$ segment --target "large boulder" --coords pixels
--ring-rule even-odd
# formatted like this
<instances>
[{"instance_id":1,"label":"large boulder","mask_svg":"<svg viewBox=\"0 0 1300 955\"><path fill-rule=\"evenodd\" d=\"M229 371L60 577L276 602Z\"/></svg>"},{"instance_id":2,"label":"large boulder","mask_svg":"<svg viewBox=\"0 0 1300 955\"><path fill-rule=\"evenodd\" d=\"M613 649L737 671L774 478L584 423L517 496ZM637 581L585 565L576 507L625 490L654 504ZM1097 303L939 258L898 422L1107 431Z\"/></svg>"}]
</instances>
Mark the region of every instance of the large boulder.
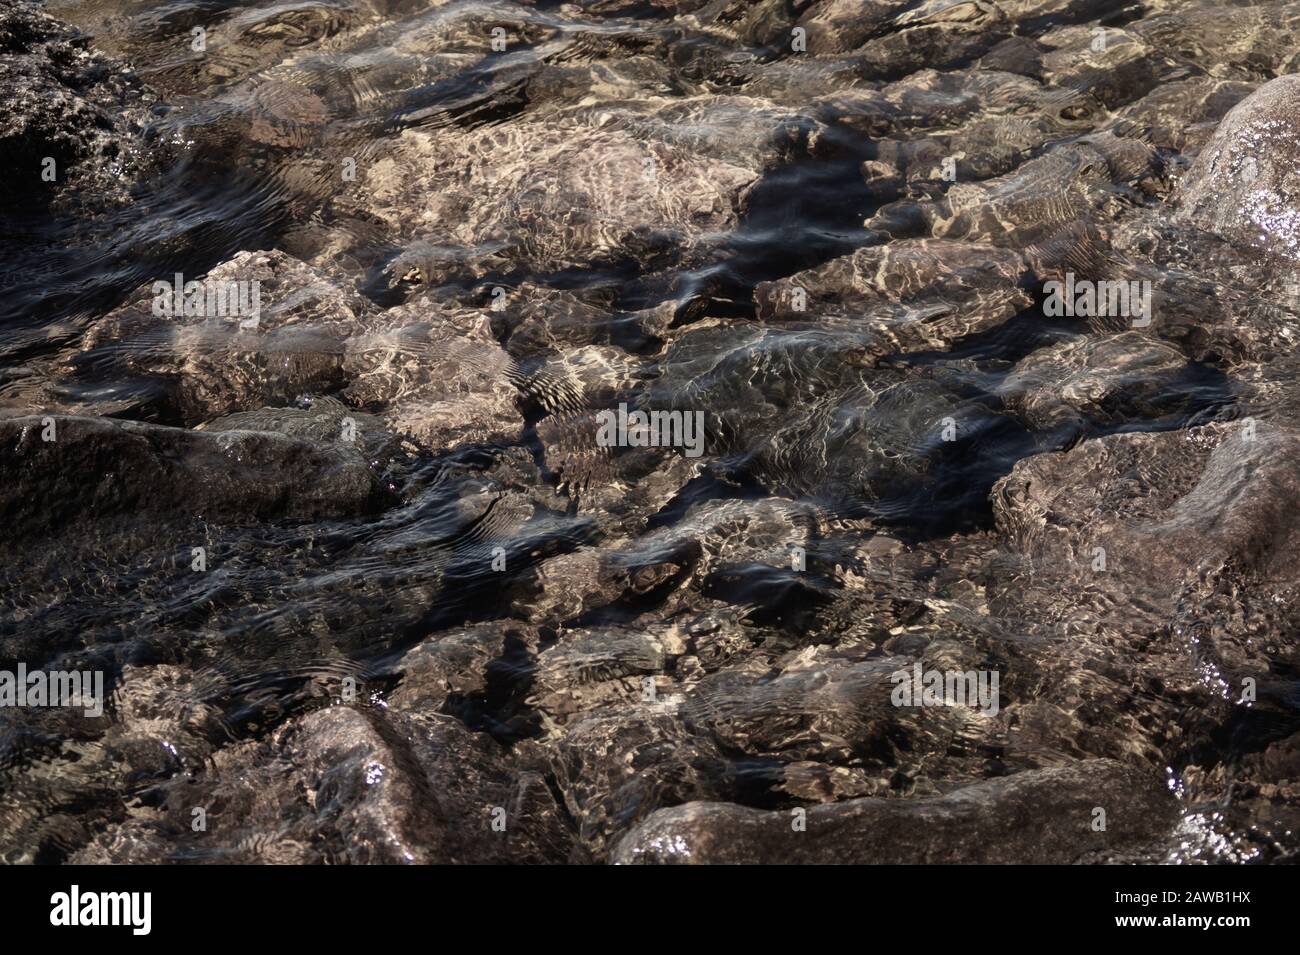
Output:
<instances>
[{"instance_id":1,"label":"large boulder","mask_svg":"<svg viewBox=\"0 0 1300 955\"><path fill-rule=\"evenodd\" d=\"M1286 75L1268 82L1232 109L1197 158L1180 188L1181 218L1205 230L1291 260L1300 260L1300 75Z\"/></svg>"}]
</instances>

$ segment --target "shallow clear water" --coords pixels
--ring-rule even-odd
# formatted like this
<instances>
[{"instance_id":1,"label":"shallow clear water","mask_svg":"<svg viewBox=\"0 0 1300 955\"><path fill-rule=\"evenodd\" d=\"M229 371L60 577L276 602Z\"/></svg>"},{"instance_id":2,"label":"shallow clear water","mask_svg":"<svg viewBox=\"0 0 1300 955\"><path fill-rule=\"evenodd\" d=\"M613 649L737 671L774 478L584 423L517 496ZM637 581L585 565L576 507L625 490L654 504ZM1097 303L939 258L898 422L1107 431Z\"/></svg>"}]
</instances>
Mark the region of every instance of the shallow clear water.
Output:
<instances>
[{"instance_id":1,"label":"shallow clear water","mask_svg":"<svg viewBox=\"0 0 1300 955\"><path fill-rule=\"evenodd\" d=\"M1079 861L1268 861L1293 855L1299 699L1288 507L1294 266L1178 218L1180 184L1228 110L1290 67L1300 5L614 2L49 3L46 8L136 75L121 102L123 148L89 189L6 200L0 311L0 411L26 423L5 432L12 538L0 576L2 665L103 671L112 697L102 718L32 707L0 711L0 845L8 861L631 861L650 813L696 800L780 813L874 798L918 805L970 789L1009 804L998 780L1036 773L1025 846L974 826L974 854L997 862L1040 859L1035 826L1077 825ZM176 275L260 281L262 326L157 317L151 283ZM1000 675L995 708L891 706L892 673L923 668ZM602 445L599 416L620 408L702 416L699 449ZM1149 282L1153 318L1051 314L1049 282ZM906 818L866 849L813 841L812 857L918 861ZM1103 759L1152 781L1159 795L1130 806L1127 781ZM504 804L523 826L495 843L483 821ZM188 433L94 431L87 418L146 423ZM63 436L43 447L32 429L49 413ZM196 806L221 821L208 832L189 826ZM1244 420L1265 442L1234 451ZM1129 821L1093 829L1093 806Z\"/></svg>"}]
</instances>

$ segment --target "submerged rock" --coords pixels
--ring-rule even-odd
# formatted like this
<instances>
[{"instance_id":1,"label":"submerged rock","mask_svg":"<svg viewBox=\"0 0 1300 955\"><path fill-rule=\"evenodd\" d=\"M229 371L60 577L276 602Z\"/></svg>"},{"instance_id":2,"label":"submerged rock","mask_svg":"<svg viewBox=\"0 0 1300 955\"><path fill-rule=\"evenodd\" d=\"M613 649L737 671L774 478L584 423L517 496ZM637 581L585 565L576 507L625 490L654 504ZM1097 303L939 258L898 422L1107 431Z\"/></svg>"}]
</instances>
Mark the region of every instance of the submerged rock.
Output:
<instances>
[{"instance_id":1,"label":"submerged rock","mask_svg":"<svg viewBox=\"0 0 1300 955\"><path fill-rule=\"evenodd\" d=\"M268 740L225 749L191 785L166 787L161 809L137 813L137 818L110 828L73 858L82 863L152 863L191 860L231 863L387 863L414 864L498 861L563 862L571 851L571 838L541 775L522 767L488 738L470 733L452 719L385 716L373 710L332 707L288 723ZM205 829L192 827L195 807L204 810Z\"/></svg>"},{"instance_id":2,"label":"submerged rock","mask_svg":"<svg viewBox=\"0 0 1300 955\"><path fill-rule=\"evenodd\" d=\"M1215 425L1175 433L1115 435L1082 443L1069 452L1031 457L1021 462L994 490L994 509L1001 530L1016 549L1043 558L1075 560L1094 545L1106 546L1109 566L1120 572L1175 585L1177 581L1230 564L1249 572L1294 578L1288 566L1289 539L1300 530L1288 504L1300 486L1300 469L1296 465L1300 434L1274 423L1249 421L1235 425Z\"/></svg>"},{"instance_id":3,"label":"submerged rock","mask_svg":"<svg viewBox=\"0 0 1300 955\"><path fill-rule=\"evenodd\" d=\"M1003 399L1035 429L1047 429L1066 425L1081 426L1084 422L1117 423L1139 416L1156 419L1192 401L1194 386L1189 362L1179 351L1164 343L1153 341L1137 332L1127 332L1113 337L1083 339L1036 351L1016 365L1001 387Z\"/></svg>"},{"instance_id":4,"label":"submerged rock","mask_svg":"<svg viewBox=\"0 0 1300 955\"><path fill-rule=\"evenodd\" d=\"M1159 779L1111 761L1099 760L1028 772L980 783L941 797L911 800L859 799L809 808L801 822L792 811L765 812L724 803L694 802L655 813L619 841L612 860L621 864L874 864L891 863L1064 864L1093 860L1128 844L1161 838L1172 828L1177 812L1173 798ZM1096 807L1106 810L1107 825L1102 832L1093 825Z\"/></svg>"},{"instance_id":5,"label":"submerged rock","mask_svg":"<svg viewBox=\"0 0 1300 955\"><path fill-rule=\"evenodd\" d=\"M1300 599L1295 568L1300 271L1287 248L1289 107L1300 4L1128 6L1114 1L594 0L590 2L184 8L65 6L100 47L148 69L154 94L21 0L0 6L0 66L16 92L0 113L0 151L10 155L14 293L1 324L0 445L0 515L18 559L0 565L0 664L103 672L106 710L0 707L0 859L16 862L997 862L1268 861L1295 856ZM1056 308L1046 283L1150 282L1149 311ZM214 297L167 315L152 283L180 272L235 291L236 314ZM33 155L50 151L70 177L20 196ZM944 677L943 698L898 699L898 675ZM601 415L626 406L650 422L610 440ZM158 181L140 176L136 140L172 167ZM32 215L54 200L54 233Z\"/></svg>"},{"instance_id":6,"label":"submerged rock","mask_svg":"<svg viewBox=\"0 0 1300 955\"><path fill-rule=\"evenodd\" d=\"M836 318L849 321L871 335L867 349L877 355L950 347L957 338L994 329L1033 303L1027 288L1035 271L1022 253L975 244L936 240L919 240L869 247L820 267L771 283L761 283L754 292L760 319Z\"/></svg>"},{"instance_id":7,"label":"submerged rock","mask_svg":"<svg viewBox=\"0 0 1300 955\"><path fill-rule=\"evenodd\" d=\"M553 747L552 770L566 807L577 823L579 839L599 860L607 857L617 838L660 806L700 798L718 798L728 793L727 762L712 744L689 734L671 711L660 704L618 705L597 711L570 725Z\"/></svg>"},{"instance_id":8,"label":"submerged rock","mask_svg":"<svg viewBox=\"0 0 1300 955\"><path fill-rule=\"evenodd\" d=\"M1197 739L1207 739L1223 723L1254 711L1262 721L1281 707L1290 683L1278 673L1288 672L1300 654L1286 641L1260 637L1296 617L1295 564L1290 557L1298 530L1291 508L1300 472L1295 467L1298 437L1290 428L1272 422L1248 420L1160 434L1118 434L1086 441L1065 453L1034 456L1020 463L994 490L995 517L1009 547L1022 557L990 574L991 605L1001 612L1024 613L1042 623L1057 621L1066 647L1083 638L1081 648L1066 652L1077 665L1080 651L1098 662L1086 676L1065 679L1059 684L1065 698L1058 700L1069 713L1070 683L1087 688L1088 706L1141 716L1123 748L1132 752L1142 738L1167 751L1194 751ZM1057 691L1042 694L1045 705L1063 694ZM1132 683L1146 688L1135 698Z\"/></svg>"},{"instance_id":9,"label":"submerged rock","mask_svg":"<svg viewBox=\"0 0 1300 955\"><path fill-rule=\"evenodd\" d=\"M1182 217L1195 226L1293 261L1300 261L1300 134L1297 130L1297 118L1300 114L1300 76L1281 76L1260 87L1230 111L1198 156L1178 191Z\"/></svg>"},{"instance_id":10,"label":"submerged rock","mask_svg":"<svg viewBox=\"0 0 1300 955\"><path fill-rule=\"evenodd\" d=\"M194 425L225 414L292 402L303 395L339 388L344 382L344 341L355 332L368 303L353 291L279 251L243 253L209 271L202 280L181 274L179 303L175 275L141 288L130 300L90 326L82 338L80 351L69 358L52 397L70 406L108 413L151 410L168 420Z\"/></svg>"},{"instance_id":11,"label":"submerged rock","mask_svg":"<svg viewBox=\"0 0 1300 955\"><path fill-rule=\"evenodd\" d=\"M955 182L940 198L932 201L903 201L882 208L866 225L896 238L927 234L939 238L975 240L1013 248L1026 243L1044 242L1079 220L1114 217L1121 209L1113 183L1154 192L1163 170L1157 153L1143 142L1106 132L1071 143L1034 158L1006 174L982 183Z\"/></svg>"},{"instance_id":12,"label":"submerged rock","mask_svg":"<svg viewBox=\"0 0 1300 955\"><path fill-rule=\"evenodd\" d=\"M612 264L632 258L647 264L668 264L737 222L743 191L758 179L758 170L702 155L676 144L640 139L626 130L570 122L550 124L525 123L489 128L456 137L413 130L405 132L368 166L365 179L369 208L398 234L472 248L491 241L516 262L538 272L603 262Z\"/></svg>"},{"instance_id":13,"label":"submerged rock","mask_svg":"<svg viewBox=\"0 0 1300 955\"><path fill-rule=\"evenodd\" d=\"M359 452L340 443L324 445L271 432L236 430L209 433L105 419L47 416L0 419L0 445L6 450L0 465L4 475L0 512L13 540L38 540L73 521L137 523L144 514L157 519L200 519L224 523L254 522L286 518L308 520L376 512L388 498Z\"/></svg>"},{"instance_id":14,"label":"submerged rock","mask_svg":"<svg viewBox=\"0 0 1300 955\"><path fill-rule=\"evenodd\" d=\"M519 393L514 382L520 379L515 363L493 338L489 320L485 314L463 311L437 311L414 305L404 305L382 314L346 342L343 367L352 380L344 392L349 401L382 414L391 429L432 450L445 450L466 442L516 442L521 436L523 421L518 409Z\"/></svg>"},{"instance_id":15,"label":"submerged rock","mask_svg":"<svg viewBox=\"0 0 1300 955\"><path fill-rule=\"evenodd\" d=\"M492 667L505 658L512 642L522 645L535 644L538 638L531 628L509 622L491 622L445 632L422 642L406 653L395 666L403 678L388 700L398 710L427 713L441 711L452 697L466 697L487 694Z\"/></svg>"}]
</instances>

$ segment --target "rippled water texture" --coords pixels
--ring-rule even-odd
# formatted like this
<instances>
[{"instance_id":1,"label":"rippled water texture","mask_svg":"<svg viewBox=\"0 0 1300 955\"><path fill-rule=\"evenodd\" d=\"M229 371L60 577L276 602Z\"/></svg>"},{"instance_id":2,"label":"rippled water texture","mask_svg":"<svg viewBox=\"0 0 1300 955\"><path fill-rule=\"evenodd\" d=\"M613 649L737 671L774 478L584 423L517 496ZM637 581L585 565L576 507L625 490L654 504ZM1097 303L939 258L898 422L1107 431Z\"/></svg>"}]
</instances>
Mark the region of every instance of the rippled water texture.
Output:
<instances>
[{"instance_id":1,"label":"rippled water texture","mask_svg":"<svg viewBox=\"0 0 1300 955\"><path fill-rule=\"evenodd\" d=\"M1295 861L1300 820L1300 438L1295 348L1300 331L1300 4L1079 0L588 0L584 2L97 0L0 0L0 150L7 176L0 190L0 670L100 672L108 696L101 716L68 706L0 706L0 858L14 862ZM159 311L158 280L256 292L257 320ZM899 702L897 674L993 678L991 698ZM618 410L678 423L674 446L601 437ZM1114 281L1134 294L1123 310L1060 306L1060 293Z\"/></svg>"}]
</instances>

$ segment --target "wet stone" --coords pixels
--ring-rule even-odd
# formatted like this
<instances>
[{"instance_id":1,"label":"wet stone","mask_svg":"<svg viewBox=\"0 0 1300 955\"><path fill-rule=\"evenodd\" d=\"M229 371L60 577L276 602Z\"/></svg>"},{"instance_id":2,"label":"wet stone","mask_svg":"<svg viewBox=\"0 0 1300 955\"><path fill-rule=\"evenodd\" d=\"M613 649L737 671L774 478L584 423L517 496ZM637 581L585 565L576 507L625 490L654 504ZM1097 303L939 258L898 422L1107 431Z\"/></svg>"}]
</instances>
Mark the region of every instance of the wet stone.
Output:
<instances>
[{"instance_id":1,"label":"wet stone","mask_svg":"<svg viewBox=\"0 0 1300 955\"><path fill-rule=\"evenodd\" d=\"M0 514L14 560L0 561L0 665L102 671L107 705L97 717L68 707L0 707L0 859L14 863L1275 862L1296 856L1300 595L1295 572L1300 266L1288 245L1300 5L1093 1L595 0L574 3L229 5L220 10L61 3L62 25L21 0L0 0L0 69L13 93L0 112L0 151L9 161L0 346ZM153 308L175 274L258 291L258 315ZM1063 312L1048 283L1150 283L1149 315L1111 305ZM600 430L620 408L648 416L628 434ZM194 26L207 29L206 51L176 47ZM61 174L46 186L36 167L48 152ZM898 695L938 676L943 694Z\"/></svg>"},{"instance_id":2,"label":"wet stone","mask_svg":"<svg viewBox=\"0 0 1300 955\"><path fill-rule=\"evenodd\" d=\"M201 517L209 521L235 523L284 518L304 520L372 513L382 508L388 497L359 451L337 444L326 446L272 432L247 430L202 432L105 419L50 416L43 418L15 418L0 420L0 440L4 447L5 492L0 508L14 539L31 539L48 533L76 515L93 514L96 521L124 523L143 512L160 519L184 520Z\"/></svg>"},{"instance_id":3,"label":"wet stone","mask_svg":"<svg viewBox=\"0 0 1300 955\"><path fill-rule=\"evenodd\" d=\"M110 829L76 857L81 862L149 863L179 861L189 855L205 861L236 863L451 863L490 859L566 862L572 843L541 775L518 765L488 737L470 733L450 718L386 717L377 712L335 706L293 721L265 742L230 748L188 786L172 785L162 808ZM208 830L197 833L191 828L192 807L205 808ZM494 830L494 817L505 824Z\"/></svg>"},{"instance_id":4,"label":"wet stone","mask_svg":"<svg viewBox=\"0 0 1300 955\"><path fill-rule=\"evenodd\" d=\"M514 362L493 338L488 315L463 310L435 311L420 305L404 305L381 314L346 342L343 364L352 380L343 393L349 401L383 416L390 429L435 452L468 442L512 443L520 438L523 423L518 408L519 393L515 384L519 376Z\"/></svg>"},{"instance_id":5,"label":"wet stone","mask_svg":"<svg viewBox=\"0 0 1300 955\"><path fill-rule=\"evenodd\" d=\"M369 167L367 185L376 213L401 234L419 238L424 233L440 236L438 240L472 247L492 240L513 260L537 270L559 269L593 261L615 262L630 254L667 264L677 258L677 248L707 245L707 235L735 224L743 191L758 179L758 170L699 155L681 146L639 139L626 131L565 123L489 128L450 143L445 136L408 131ZM501 164L502 155L528 156L516 164Z\"/></svg>"},{"instance_id":6,"label":"wet stone","mask_svg":"<svg viewBox=\"0 0 1300 955\"><path fill-rule=\"evenodd\" d=\"M0 160L11 173L0 188L0 207L6 214L53 204L75 210L80 203L92 207L127 202L130 186L147 174L155 162L141 135L152 93L121 63L93 50L87 38L42 11L38 5L20 0L8 0L0 10L0 80L8 93L0 113Z\"/></svg>"},{"instance_id":7,"label":"wet stone","mask_svg":"<svg viewBox=\"0 0 1300 955\"><path fill-rule=\"evenodd\" d=\"M829 862L874 863L1066 863L1088 861L1127 841L1156 838L1171 829L1177 811L1161 781L1110 761L1096 760L1065 767L1028 772L977 784L942 797L914 800L858 799L807 809L802 829L797 829L790 811L759 811L729 804L695 802L657 812L619 841L613 859L620 864L768 864ZM1109 805L1107 830L1099 833L1091 826L1093 807Z\"/></svg>"},{"instance_id":8,"label":"wet stone","mask_svg":"<svg viewBox=\"0 0 1300 955\"><path fill-rule=\"evenodd\" d=\"M80 351L70 358L56 394L73 407L118 412L132 407L111 397L117 388L144 406L140 410L158 407L168 417L192 425L234 412L255 410L265 405L289 403L303 395L335 389L346 383L343 366L345 340L355 332L368 304L360 296L332 278L278 251L241 254L209 271L202 280L181 274L181 307L177 309L175 275L141 288L127 303L91 325L82 338ZM192 280L200 287L187 292Z\"/></svg>"},{"instance_id":9,"label":"wet stone","mask_svg":"<svg viewBox=\"0 0 1300 955\"><path fill-rule=\"evenodd\" d=\"M1082 553L1086 541L1105 541L1116 562L1145 577L1174 581L1197 571L1230 562L1265 573L1285 573L1286 543L1294 523L1286 502L1299 476L1294 465L1295 432L1269 422L1215 425L1174 433L1116 435L1084 442L1069 452L1031 457L1020 463L994 491L995 509L1002 532L1018 550L1037 555Z\"/></svg>"},{"instance_id":10,"label":"wet stone","mask_svg":"<svg viewBox=\"0 0 1300 955\"><path fill-rule=\"evenodd\" d=\"M1297 167L1296 113L1300 108L1300 79L1286 75L1265 84L1233 108L1200 153L1180 188L1181 215L1198 227L1291 260L1300 259L1300 171Z\"/></svg>"},{"instance_id":11,"label":"wet stone","mask_svg":"<svg viewBox=\"0 0 1300 955\"><path fill-rule=\"evenodd\" d=\"M1188 360L1172 346L1151 340L1138 332L1128 332L1109 338L1088 338L1037 351L1018 363L1001 386L1004 400L1035 429L1045 430L1066 425L1079 426L1086 422L1108 424L1131 419L1136 414L1156 421L1193 401L1195 387Z\"/></svg>"}]
</instances>

